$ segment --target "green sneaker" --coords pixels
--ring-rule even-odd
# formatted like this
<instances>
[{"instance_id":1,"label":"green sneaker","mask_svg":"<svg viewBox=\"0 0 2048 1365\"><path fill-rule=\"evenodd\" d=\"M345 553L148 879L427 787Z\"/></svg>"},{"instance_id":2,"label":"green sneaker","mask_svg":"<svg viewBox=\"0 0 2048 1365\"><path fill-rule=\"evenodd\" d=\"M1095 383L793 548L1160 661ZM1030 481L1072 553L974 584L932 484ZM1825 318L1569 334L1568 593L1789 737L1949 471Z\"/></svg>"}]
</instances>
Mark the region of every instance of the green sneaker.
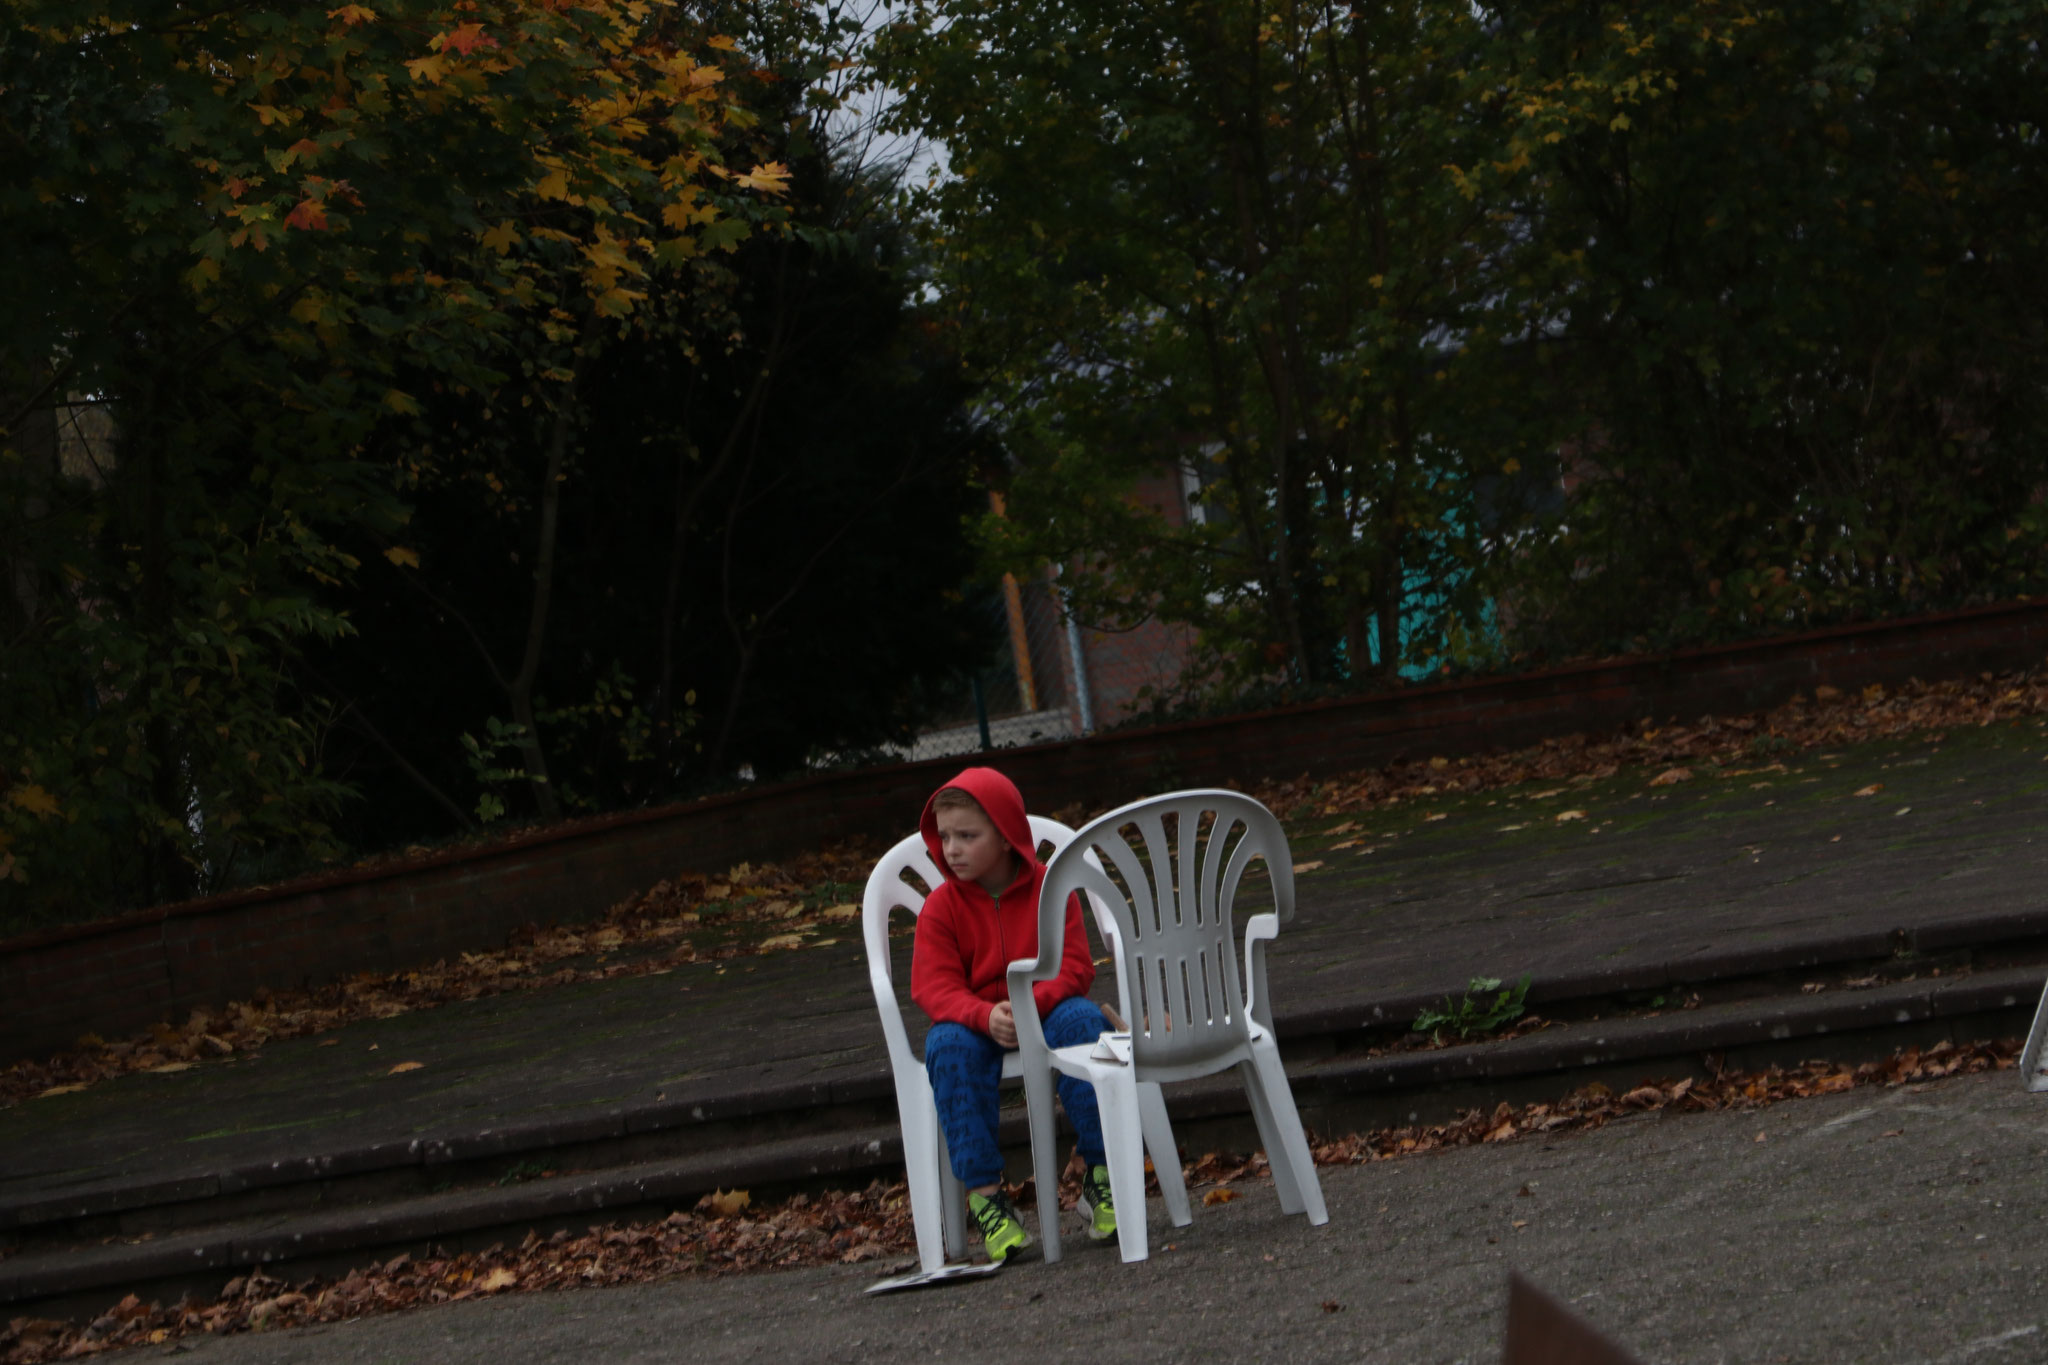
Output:
<instances>
[{"instance_id":1,"label":"green sneaker","mask_svg":"<svg viewBox=\"0 0 2048 1365\"><path fill-rule=\"evenodd\" d=\"M1117 1221L1109 1175L1106 1166L1091 1166L1083 1179L1079 1207L1090 1220L1089 1233L1092 1240L1101 1241L1117 1235Z\"/></svg>"},{"instance_id":2,"label":"green sneaker","mask_svg":"<svg viewBox=\"0 0 2048 1365\"><path fill-rule=\"evenodd\" d=\"M989 1258L992 1262L1001 1263L1032 1242L1015 1206L1006 1193L999 1188L992 1196L970 1193L968 1197L969 1211L980 1229Z\"/></svg>"}]
</instances>

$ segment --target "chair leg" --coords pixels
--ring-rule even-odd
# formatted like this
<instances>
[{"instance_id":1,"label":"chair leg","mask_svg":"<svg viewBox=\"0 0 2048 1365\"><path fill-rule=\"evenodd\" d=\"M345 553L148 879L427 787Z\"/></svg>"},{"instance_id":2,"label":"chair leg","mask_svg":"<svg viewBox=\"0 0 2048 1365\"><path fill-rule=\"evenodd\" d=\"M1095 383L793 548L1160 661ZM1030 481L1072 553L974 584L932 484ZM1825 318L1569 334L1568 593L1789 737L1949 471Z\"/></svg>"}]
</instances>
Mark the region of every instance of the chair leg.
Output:
<instances>
[{"instance_id":1,"label":"chair leg","mask_svg":"<svg viewBox=\"0 0 2048 1365\"><path fill-rule=\"evenodd\" d=\"M1298 1183L1288 1162L1279 1125L1271 1107L1255 1062L1248 1059L1237 1064L1236 1070L1243 1085L1259 1136L1262 1150L1266 1153L1282 1213L1297 1214L1305 1210Z\"/></svg>"},{"instance_id":2,"label":"chair leg","mask_svg":"<svg viewBox=\"0 0 2048 1365\"><path fill-rule=\"evenodd\" d=\"M1109 1175L1117 1213L1119 1249L1125 1263L1145 1260L1148 1256L1144 1167L1144 1142L1138 1086L1127 1073L1106 1078L1096 1084Z\"/></svg>"},{"instance_id":3,"label":"chair leg","mask_svg":"<svg viewBox=\"0 0 2048 1365\"><path fill-rule=\"evenodd\" d=\"M1191 1210L1180 1160L1160 1085L1147 1081L1138 1085L1138 1103L1145 1143L1162 1191L1162 1197L1173 1226L1184 1227L1191 1223Z\"/></svg>"},{"instance_id":4,"label":"chair leg","mask_svg":"<svg viewBox=\"0 0 2048 1365\"><path fill-rule=\"evenodd\" d=\"M943 1255L941 1263L964 1260L966 1256L966 1224L965 1187L953 1172L943 1132L934 1119L937 1153L937 1170Z\"/></svg>"},{"instance_id":5,"label":"chair leg","mask_svg":"<svg viewBox=\"0 0 2048 1365\"><path fill-rule=\"evenodd\" d=\"M1050 1068L1026 1066L1024 1080L1034 1183L1036 1188L1040 1227L1039 1236L1044 1262L1057 1262L1062 1256L1060 1229L1059 1186L1060 1168L1055 1145L1053 1077Z\"/></svg>"},{"instance_id":6,"label":"chair leg","mask_svg":"<svg viewBox=\"0 0 2048 1365\"><path fill-rule=\"evenodd\" d=\"M945 1211L943 1136L939 1133L935 1115L928 1113L919 1117L901 1116L906 1177L918 1247L920 1268L926 1271L937 1270L947 1259Z\"/></svg>"},{"instance_id":7,"label":"chair leg","mask_svg":"<svg viewBox=\"0 0 2048 1365\"><path fill-rule=\"evenodd\" d=\"M1277 1048L1269 1040L1252 1044L1253 1071L1250 1077L1263 1095L1254 1098L1255 1112L1262 1116L1262 1135L1267 1139L1267 1154L1282 1194L1282 1208L1288 1212L1305 1211L1312 1226L1326 1224L1328 1217L1313 1160ZM1291 1184L1293 1207L1289 1208L1288 1188ZM1283 1184L1283 1156L1287 1173Z\"/></svg>"}]
</instances>

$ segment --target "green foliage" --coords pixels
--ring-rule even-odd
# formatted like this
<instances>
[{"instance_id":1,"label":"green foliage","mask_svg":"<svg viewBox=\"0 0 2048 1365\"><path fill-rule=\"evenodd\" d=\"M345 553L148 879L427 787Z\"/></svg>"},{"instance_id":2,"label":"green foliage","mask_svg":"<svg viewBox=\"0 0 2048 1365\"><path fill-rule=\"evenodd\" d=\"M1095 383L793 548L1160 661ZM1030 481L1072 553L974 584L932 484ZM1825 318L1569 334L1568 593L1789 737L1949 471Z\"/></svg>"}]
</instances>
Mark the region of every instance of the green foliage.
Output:
<instances>
[{"instance_id":1,"label":"green foliage","mask_svg":"<svg viewBox=\"0 0 2048 1365\"><path fill-rule=\"evenodd\" d=\"M1475 977L1470 979L1466 993L1455 1002L1447 996L1437 1007L1426 1008L1418 1014L1413 1026L1414 1031L1429 1034L1435 1042L1442 1043L1447 1032L1463 1039L1486 1036L1526 1013L1525 998L1531 979L1525 974L1514 986L1505 986L1499 978Z\"/></svg>"},{"instance_id":2,"label":"green foliage","mask_svg":"<svg viewBox=\"0 0 2048 1365\"><path fill-rule=\"evenodd\" d=\"M1729 637L2037 592L2048 582L2048 509L2043 509L2048 289L2037 263L2048 244L2048 176L2039 133L2043 5L1869 2L1762 9L1693 4L1549 9L1504 42L1505 104L1519 111L1518 139L1543 172L1545 244L1575 262L1573 302L1555 334L1578 431L1563 459L1571 496L1513 569L1512 593L1523 644L1561 653Z\"/></svg>"},{"instance_id":3,"label":"green foliage","mask_svg":"<svg viewBox=\"0 0 2048 1365\"><path fill-rule=\"evenodd\" d=\"M982 528L987 555L1002 568L1054 561L1081 617L1112 628L1150 617L1196 625L1225 703L1280 684L1298 694L1419 667L1488 667L1503 655L1655 647L1961 603L2048 588L2042 251L2048 195L2038 110L2044 6L2037 0L1886 0L1775 9L1736 4L1324 7L1210 0L1188 5L922 0L886 44L885 69L905 92L900 123L943 140L952 172L921 191L941 297L990 387L1011 455L1008 515ZM1195 525L1177 516L1181 481L1199 481Z\"/></svg>"},{"instance_id":4,"label":"green foliage","mask_svg":"<svg viewBox=\"0 0 2048 1365\"><path fill-rule=\"evenodd\" d=\"M1425 4L1345 10L1233 0L1154 6L932 0L891 36L883 68L906 92L899 119L945 142L954 172L916 196L931 225L940 289L997 397L1014 468L1007 517L985 526L989 555L1006 568L1056 561L1078 615L1112 629L1152 615L1196 624L1226 691L1282 673L1299 685L1392 672L1404 661L1398 619L1420 620L1405 649L1409 662L1432 663L1453 637L1467 656L1484 655L1485 605L1473 577L1517 502L1515 479L1551 438L1533 404L1527 339L1543 322L1549 272L1522 248L1509 175L1445 173L1447 164L1484 168L1498 145L1482 16L1467 7ZM1181 482L1200 483L1191 524L1176 516Z\"/></svg>"},{"instance_id":5,"label":"green foliage","mask_svg":"<svg viewBox=\"0 0 2048 1365\"><path fill-rule=\"evenodd\" d=\"M0 36L0 221L11 256L0 282L0 659L0 924L14 926L213 889L266 849L316 860L339 852L331 822L348 791L322 764L335 704L305 672L306 650L345 641L356 627L333 594L360 571L364 541L403 563L406 490L370 457L377 433L420 412L430 390L489 384L527 365L545 374L596 332L622 326L653 280L716 284L703 233L718 222L773 226L783 171L746 156L734 96L750 63L666 6L427 0L333 8L5 0Z\"/></svg>"}]
</instances>

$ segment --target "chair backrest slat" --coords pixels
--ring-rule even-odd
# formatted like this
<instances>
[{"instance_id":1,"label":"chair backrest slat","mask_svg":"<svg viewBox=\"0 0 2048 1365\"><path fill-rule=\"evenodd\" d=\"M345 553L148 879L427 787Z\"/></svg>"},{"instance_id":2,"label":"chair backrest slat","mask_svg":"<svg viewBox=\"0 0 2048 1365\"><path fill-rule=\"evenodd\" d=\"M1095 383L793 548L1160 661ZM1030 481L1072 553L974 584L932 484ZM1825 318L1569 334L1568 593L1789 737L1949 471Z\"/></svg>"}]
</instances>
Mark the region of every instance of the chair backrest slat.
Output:
<instances>
[{"instance_id":1,"label":"chair backrest slat","mask_svg":"<svg viewBox=\"0 0 2048 1365\"><path fill-rule=\"evenodd\" d=\"M1217 789L1173 793L1126 806L1087 823L1051 861L1040 903L1041 945L1057 932L1053 916L1075 890L1091 892L1116 929L1120 986L1132 1027L1134 1056L1140 1065L1184 1067L1235 1047L1249 1036L1233 921L1236 895L1253 860L1265 859L1279 917L1292 917L1293 882L1284 835L1271 811L1247 796Z\"/></svg>"}]
</instances>

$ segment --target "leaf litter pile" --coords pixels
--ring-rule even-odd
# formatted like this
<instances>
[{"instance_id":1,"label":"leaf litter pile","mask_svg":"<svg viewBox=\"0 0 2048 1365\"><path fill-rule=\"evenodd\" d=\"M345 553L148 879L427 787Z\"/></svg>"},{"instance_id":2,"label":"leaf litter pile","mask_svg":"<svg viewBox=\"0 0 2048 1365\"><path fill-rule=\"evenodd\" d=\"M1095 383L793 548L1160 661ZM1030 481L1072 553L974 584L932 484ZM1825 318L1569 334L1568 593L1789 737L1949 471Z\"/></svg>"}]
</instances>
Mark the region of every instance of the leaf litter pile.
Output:
<instances>
[{"instance_id":1,"label":"leaf litter pile","mask_svg":"<svg viewBox=\"0 0 2048 1365\"><path fill-rule=\"evenodd\" d=\"M263 992L219 1010L194 1010L181 1025L161 1022L135 1037L110 1041L87 1035L77 1048L45 1061L18 1061L0 1072L0 1106L84 1089L97 1081L135 1071L176 1072L207 1061L255 1052L267 1042L326 1032L352 1022L389 1017L490 995L603 979L664 973L680 965L832 944L836 933L859 933L859 906L848 901L864 883L873 859L867 850L843 844L780 864L740 864L721 876L682 872L612 907L601 920L566 926L524 926L501 951L464 954L414 971L361 973L338 983L310 990Z\"/></svg>"},{"instance_id":2,"label":"leaf litter pile","mask_svg":"<svg viewBox=\"0 0 2048 1365\"><path fill-rule=\"evenodd\" d=\"M166 1306L129 1295L87 1325L17 1317L0 1330L0 1365L38 1365L205 1332L223 1334L311 1325L506 1293L641 1283L682 1275L711 1275L880 1260L915 1251L915 1235L904 1185L876 1182L860 1192L793 1195L778 1205L756 1209L746 1191L717 1192L659 1221L594 1227L581 1235L531 1233L517 1246L417 1259L404 1255L333 1278L288 1282L256 1271L230 1281L218 1298ZM1889 1058L1852 1067L1817 1061L1754 1072L1715 1070L1709 1077L1646 1082L1622 1093L1593 1082L1554 1102L1468 1111L1452 1122L1350 1134L1314 1144L1318 1165L1356 1165L1526 1137L1596 1129L1615 1119L1665 1109L1676 1113L1745 1110L1868 1086L1893 1087L2014 1067L2021 1046L2018 1039L1897 1050ZM1238 1198L1237 1184L1269 1174L1265 1156L1211 1152L1185 1167L1186 1179L1210 1208ZM1061 1206L1072 1209L1079 1193L1077 1165L1063 1172ZM1030 1182L1010 1192L1028 1204Z\"/></svg>"},{"instance_id":3,"label":"leaf litter pile","mask_svg":"<svg viewBox=\"0 0 2048 1365\"><path fill-rule=\"evenodd\" d=\"M1691 725L1641 726L1605 738L1582 733L1551 739L1518 751L1453 759L1434 757L1317 781L1304 778L1258 785L1252 792L1281 814L1332 816L1394 806L1403 802L1462 795L1533 782L1591 782L1615 777L1628 767L1651 771L1650 786L1668 786L1711 775L1733 777L1765 770L1774 760L1809 751L1842 748L1920 733L1996 725L2048 714L2048 670L2031 670L1930 684L1914 681L1893 691L1875 685L1853 693L1823 685L1763 714L1729 717L1704 716Z\"/></svg>"},{"instance_id":4,"label":"leaf litter pile","mask_svg":"<svg viewBox=\"0 0 2048 1365\"><path fill-rule=\"evenodd\" d=\"M265 993L121 1040L82 1039L78 1047L45 1061L19 1061L0 1072L0 1106L84 1088L100 1080L138 1070L175 1070L261 1048L268 1041L321 1033L347 1024L505 992L670 970L681 964L828 945L859 931L857 895L879 850L855 841L778 864L739 865L723 875L682 872L614 906L601 920L570 926L526 926L497 952L468 953L412 971L361 974L322 989ZM1312 783L1306 779L1260 784L1252 792L1281 813L1336 815L1534 782L1603 780L1633 766L1655 771L1650 785L1669 785L1710 774L1737 776L1762 758L2048 714L2048 672L2032 671L1848 693L1823 686L1758 716L1703 717L1691 725L1645 726L1605 738L1578 733L1505 754L1405 762ZM1077 807L1051 813L1072 825L1089 814Z\"/></svg>"}]
</instances>

